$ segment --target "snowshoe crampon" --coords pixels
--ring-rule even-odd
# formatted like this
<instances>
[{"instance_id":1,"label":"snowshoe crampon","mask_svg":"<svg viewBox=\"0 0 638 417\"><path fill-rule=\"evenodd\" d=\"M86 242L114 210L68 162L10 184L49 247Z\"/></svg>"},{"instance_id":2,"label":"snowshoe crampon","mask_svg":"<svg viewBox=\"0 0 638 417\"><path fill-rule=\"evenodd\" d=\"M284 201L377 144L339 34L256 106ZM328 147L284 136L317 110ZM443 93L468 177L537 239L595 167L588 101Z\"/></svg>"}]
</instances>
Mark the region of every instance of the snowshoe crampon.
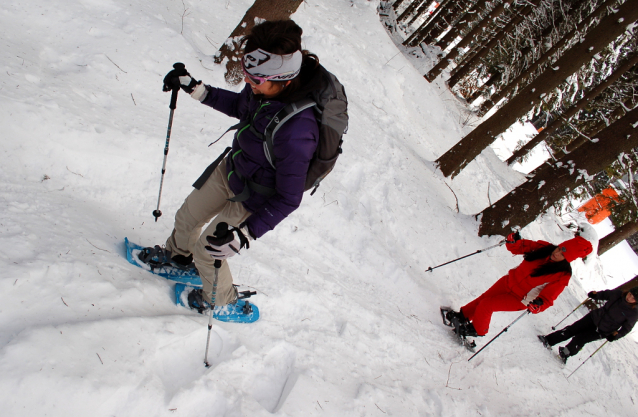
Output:
<instances>
[{"instance_id":1,"label":"snowshoe crampon","mask_svg":"<svg viewBox=\"0 0 638 417\"><path fill-rule=\"evenodd\" d=\"M460 323L459 319L457 314L447 314L450 313L456 313L451 307L443 306L439 308L440 310L443 322L446 326L454 328L452 330L454 335L458 342L471 352L475 352L476 344L474 340L467 339L466 332L467 330L465 325Z\"/></svg>"},{"instance_id":2,"label":"snowshoe crampon","mask_svg":"<svg viewBox=\"0 0 638 417\"><path fill-rule=\"evenodd\" d=\"M452 330L461 345L471 352L475 352L476 345L475 341L467 338L466 334L465 334L461 325L456 322L453 330Z\"/></svg>"},{"instance_id":3,"label":"snowshoe crampon","mask_svg":"<svg viewBox=\"0 0 638 417\"><path fill-rule=\"evenodd\" d=\"M443 306L441 308L440 306L440 311L443 322L443 324L449 327L454 327L454 326L451 321L447 318L449 312L453 311L451 307Z\"/></svg>"}]
</instances>

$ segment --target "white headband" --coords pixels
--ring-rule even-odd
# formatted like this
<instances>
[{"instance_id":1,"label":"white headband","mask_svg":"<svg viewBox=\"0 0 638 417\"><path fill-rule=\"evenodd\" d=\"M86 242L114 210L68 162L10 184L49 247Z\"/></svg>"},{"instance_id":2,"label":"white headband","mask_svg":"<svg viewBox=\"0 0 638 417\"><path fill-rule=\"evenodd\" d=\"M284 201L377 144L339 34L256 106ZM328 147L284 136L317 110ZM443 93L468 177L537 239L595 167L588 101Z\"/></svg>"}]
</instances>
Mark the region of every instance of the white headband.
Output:
<instances>
[{"instance_id":1,"label":"white headband","mask_svg":"<svg viewBox=\"0 0 638 417\"><path fill-rule=\"evenodd\" d=\"M299 74L302 62L302 55L301 51L295 51L294 53L286 55L279 55L267 52L261 49L256 50L245 54L243 58L243 62L244 68L248 73L257 77L268 77L269 80L276 81L286 81L294 78Z\"/></svg>"}]
</instances>

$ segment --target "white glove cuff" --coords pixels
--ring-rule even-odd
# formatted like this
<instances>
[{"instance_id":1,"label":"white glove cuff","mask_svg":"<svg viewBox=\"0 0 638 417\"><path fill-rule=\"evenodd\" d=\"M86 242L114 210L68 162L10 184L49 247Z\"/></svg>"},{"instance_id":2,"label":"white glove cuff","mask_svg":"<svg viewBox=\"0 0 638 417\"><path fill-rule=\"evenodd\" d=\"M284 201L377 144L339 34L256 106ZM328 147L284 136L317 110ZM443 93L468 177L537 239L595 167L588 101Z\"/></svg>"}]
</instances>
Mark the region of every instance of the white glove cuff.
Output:
<instances>
[{"instance_id":1,"label":"white glove cuff","mask_svg":"<svg viewBox=\"0 0 638 417\"><path fill-rule=\"evenodd\" d=\"M249 231L247 226L243 226L240 230L249 241L251 241L253 240L252 236Z\"/></svg>"},{"instance_id":2,"label":"white glove cuff","mask_svg":"<svg viewBox=\"0 0 638 417\"><path fill-rule=\"evenodd\" d=\"M201 102L206 98L208 91L203 83L200 83L194 88L192 93L190 94L192 98L193 98L200 101Z\"/></svg>"}]
</instances>

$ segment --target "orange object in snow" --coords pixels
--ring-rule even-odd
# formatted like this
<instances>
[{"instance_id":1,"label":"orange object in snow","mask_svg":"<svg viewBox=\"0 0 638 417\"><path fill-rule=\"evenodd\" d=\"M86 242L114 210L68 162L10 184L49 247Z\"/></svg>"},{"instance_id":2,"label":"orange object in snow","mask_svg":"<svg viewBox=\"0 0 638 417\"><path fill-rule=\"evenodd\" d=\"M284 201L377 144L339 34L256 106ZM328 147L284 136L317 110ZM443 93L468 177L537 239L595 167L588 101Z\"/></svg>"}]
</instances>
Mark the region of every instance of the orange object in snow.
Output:
<instances>
[{"instance_id":1,"label":"orange object in snow","mask_svg":"<svg viewBox=\"0 0 638 417\"><path fill-rule=\"evenodd\" d=\"M621 202L617 192L612 187L604 189L600 194L596 195L577 209L580 212L584 212L589 223L594 224L599 223L611 214L609 207L613 202Z\"/></svg>"}]
</instances>

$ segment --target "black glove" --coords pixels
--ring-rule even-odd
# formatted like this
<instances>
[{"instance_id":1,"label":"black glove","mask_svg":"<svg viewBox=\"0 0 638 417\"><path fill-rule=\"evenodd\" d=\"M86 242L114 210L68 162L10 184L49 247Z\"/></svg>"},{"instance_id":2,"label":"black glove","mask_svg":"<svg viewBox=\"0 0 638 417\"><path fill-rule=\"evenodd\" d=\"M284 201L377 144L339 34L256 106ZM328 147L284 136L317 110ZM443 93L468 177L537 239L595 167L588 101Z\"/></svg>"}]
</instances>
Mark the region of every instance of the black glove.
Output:
<instances>
[{"instance_id":1,"label":"black glove","mask_svg":"<svg viewBox=\"0 0 638 417\"><path fill-rule=\"evenodd\" d=\"M203 82L200 80L198 81L194 79L189 75L191 74L185 73L187 74L183 76L179 76L179 80L182 90L189 94L191 94L197 85L199 85Z\"/></svg>"},{"instance_id":2,"label":"black glove","mask_svg":"<svg viewBox=\"0 0 638 417\"><path fill-rule=\"evenodd\" d=\"M174 87L180 85L179 76L189 76L189 74L186 70L184 64L180 63L175 63L173 66L174 69L169 72L165 77L163 83L163 92L173 91Z\"/></svg>"},{"instance_id":3,"label":"black glove","mask_svg":"<svg viewBox=\"0 0 638 417\"><path fill-rule=\"evenodd\" d=\"M606 337L607 341L612 342L616 340L617 340L617 334L611 334L607 336Z\"/></svg>"},{"instance_id":4,"label":"black glove","mask_svg":"<svg viewBox=\"0 0 638 417\"><path fill-rule=\"evenodd\" d=\"M597 300L598 299L596 294L598 293L595 291L591 291L588 293L588 297L593 300Z\"/></svg>"},{"instance_id":5,"label":"black glove","mask_svg":"<svg viewBox=\"0 0 638 417\"><path fill-rule=\"evenodd\" d=\"M507 236L506 241L506 243L512 244L520 240L521 240L521 236L518 230L515 232L511 233Z\"/></svg>"}]
</instances>

